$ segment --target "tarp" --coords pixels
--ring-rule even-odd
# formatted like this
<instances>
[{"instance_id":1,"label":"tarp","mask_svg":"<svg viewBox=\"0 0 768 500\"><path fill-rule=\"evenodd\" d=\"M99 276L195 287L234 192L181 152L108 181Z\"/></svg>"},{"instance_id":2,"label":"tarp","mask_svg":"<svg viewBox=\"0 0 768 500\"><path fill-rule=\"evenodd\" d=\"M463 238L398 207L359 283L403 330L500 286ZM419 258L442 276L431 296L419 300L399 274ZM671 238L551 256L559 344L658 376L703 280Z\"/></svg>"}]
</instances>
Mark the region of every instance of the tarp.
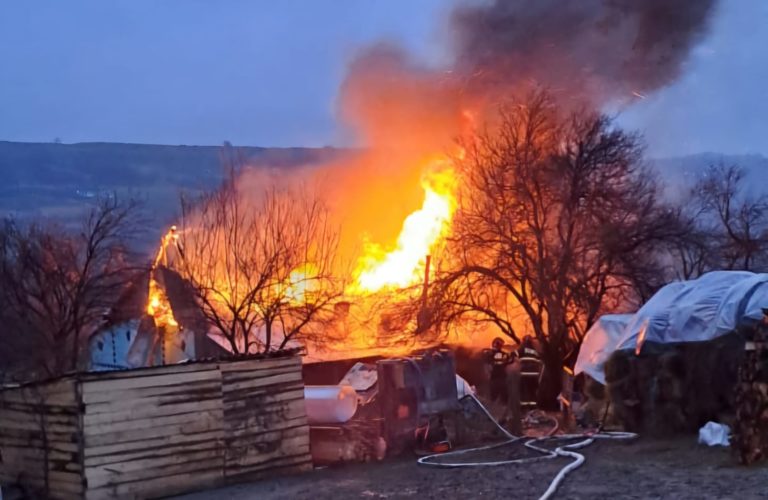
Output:
<instances>
[{"instance_id":1,"label":"tarp","mask_svg":"<svg viewBox=\"0 0 768 500\"><path fill-rule=\"evenodd\" d=\"M584 372L605 385L603 365L613 351L614 352L623 332L633 315L629 314L612 314L602 316L588 331L583 341L575 367L575 374Z\"/></svg>"},{"instance_id":2,"label":"tarp","mask_svg":"<svg viewBox=\"0 0 768 500\"><path fill-rule=\"evenodd\" d=\"M703 275L695 280L670 283L661 289L633 315L605 315L587 332L577 360L575 373L584 372L604 384L603 364L614 350L635 349L639 342L673 343L711 340L731 332L739 325L760 320L763 316L762 308L768 308L768 274L759 274L743 271L715 271ZM623 327L617 324L625 319L626 323Z\"/></svg>"}]
</instances>

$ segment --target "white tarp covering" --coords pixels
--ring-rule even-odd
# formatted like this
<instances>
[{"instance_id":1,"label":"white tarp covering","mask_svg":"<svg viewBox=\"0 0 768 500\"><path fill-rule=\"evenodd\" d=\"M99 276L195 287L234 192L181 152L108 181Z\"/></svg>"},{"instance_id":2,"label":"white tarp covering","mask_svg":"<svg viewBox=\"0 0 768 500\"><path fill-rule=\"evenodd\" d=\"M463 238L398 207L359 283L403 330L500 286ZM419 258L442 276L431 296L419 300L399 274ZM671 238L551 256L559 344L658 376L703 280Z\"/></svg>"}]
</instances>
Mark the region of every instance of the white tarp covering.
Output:
<instances>
[{"instance_id":1,"label":"white tarp covering","mask_svg":"<svg viewBox=\"0 0 768 500\"><path fill-rule=\"evenodd\" d=\"M634 315L628 314L612 314L602 316L589 330L585 336L575 367L575 374L584 372L605 385L603 365L610 355L615 349L625 328Z\"/></svg>"},{"instance_id":2,"label":"white tarp covering","mask_svg":"<svg viewBox=\"0 0 768 500\"><path fill-rule=\"evenodd\" d=\"M604 384L603 364L613 351L619 349L635 349L638 342L676 343L710 340L731 332L741 323L760 320L762 316L762 308L768 308L768 274L757 274L741 271L714 271L706 274L695 280L670 283L661 289L633 315L607 315L600 319L586 334L576 365L576 374L584 372ZM627 317L627 321L620 333L616 332L616 317ZM602 318L608 318L605 324L613 326L606 327Z\"/></svg>"}]
</instances>

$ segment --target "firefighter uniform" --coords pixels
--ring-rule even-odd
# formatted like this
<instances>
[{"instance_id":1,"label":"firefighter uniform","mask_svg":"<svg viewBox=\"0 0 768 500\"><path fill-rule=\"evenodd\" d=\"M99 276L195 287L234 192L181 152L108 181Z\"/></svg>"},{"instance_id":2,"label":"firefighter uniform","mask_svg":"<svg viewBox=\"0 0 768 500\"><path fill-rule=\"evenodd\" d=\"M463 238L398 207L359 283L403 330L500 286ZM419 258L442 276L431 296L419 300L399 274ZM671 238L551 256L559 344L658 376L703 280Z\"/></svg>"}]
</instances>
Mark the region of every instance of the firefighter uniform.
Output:
<instances>
[{"instance_id":1,"label":"firefighter uniform","mask_svg":"<svg viewBox=\"0 0 768 500\"><path fill-rule=\"evenodd\" d=\"M508 400L508 390L506 376L506 372L507 366L511 363L512 359L509 353L503 350L504 342L497 339L493 342L493 347L490 353L491 370L490 385L490 397L491 401L497 401L506 404Z\"/></svg>"},{"instance_id":2,"label":"firefighter uniform","mask_svg":"<svg viewBox=\"0 0 768 500\"><path fill-rule=\"evenodd\" d=\"M533 409L537 407L538 391L543 367L540 356L534 345L531 337L525 337L522 342L517 352L517 357L520 364L521 373L520 390L521 404L524 408Z\"/></svg>"}]
</instances>

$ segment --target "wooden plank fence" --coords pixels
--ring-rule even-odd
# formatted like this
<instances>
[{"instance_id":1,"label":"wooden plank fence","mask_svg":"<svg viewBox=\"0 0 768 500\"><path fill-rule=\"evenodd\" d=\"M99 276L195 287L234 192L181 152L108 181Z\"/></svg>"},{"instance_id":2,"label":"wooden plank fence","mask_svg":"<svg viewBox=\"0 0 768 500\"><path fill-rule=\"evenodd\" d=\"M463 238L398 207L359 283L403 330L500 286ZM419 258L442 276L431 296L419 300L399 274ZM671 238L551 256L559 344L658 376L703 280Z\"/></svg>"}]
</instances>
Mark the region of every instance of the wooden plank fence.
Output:
<instances>
[{"instance_id":1,"label":"wooden plank fence","mask_svg":"<svg viewBox=\"0 0 768 500\"><path fill-rule=\"evenodd\" d=\"M0 390L0 482L18 483L35 494L64 499L149 498L180 493L232 482L254 479L269 475L302 471L311 468L308 425L305 413L300 357L291 355L230 361L202 362L134 370L81 374L49 382Z\"/></svg>"}]
</instances>

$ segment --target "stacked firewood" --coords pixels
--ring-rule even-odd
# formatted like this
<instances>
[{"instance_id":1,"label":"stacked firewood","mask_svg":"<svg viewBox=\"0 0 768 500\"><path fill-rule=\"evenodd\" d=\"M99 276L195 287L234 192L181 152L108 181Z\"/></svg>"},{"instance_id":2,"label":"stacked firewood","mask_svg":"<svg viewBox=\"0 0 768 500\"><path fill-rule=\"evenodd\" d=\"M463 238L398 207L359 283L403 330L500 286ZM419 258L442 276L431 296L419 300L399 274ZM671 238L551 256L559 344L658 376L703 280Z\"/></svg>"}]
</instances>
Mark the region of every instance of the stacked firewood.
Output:
<instances>
[{"instance_id":1,"label":"stacked firewood","mask_svg":"<svg viewBox=\"0 0 768 500\"><path fill-rule=\"evenodd\" d=\"M739 370L739 381L736 390L736 419L734 425L732 444L734 450L740 463L748 465L768 458L768 317L762 324L746 334L748 341L745 358Z\"/></svg>"},{"instance_id":2,"label":"stacked firewood","mask_svg":"<svg viewBox=\"0 0 768 500\"><path fill-rule=\"evenodd\" d=\"M735 332L711 341L670 344L645 343L639 355L629 349L615 352L605 364L608 397L616 420L627 430L660 435L681 432L695 431L710 420L728 423L733 419L735 390L739 365L744 353L744 340L740 333Z\"/></svg>"}]
</instances>

